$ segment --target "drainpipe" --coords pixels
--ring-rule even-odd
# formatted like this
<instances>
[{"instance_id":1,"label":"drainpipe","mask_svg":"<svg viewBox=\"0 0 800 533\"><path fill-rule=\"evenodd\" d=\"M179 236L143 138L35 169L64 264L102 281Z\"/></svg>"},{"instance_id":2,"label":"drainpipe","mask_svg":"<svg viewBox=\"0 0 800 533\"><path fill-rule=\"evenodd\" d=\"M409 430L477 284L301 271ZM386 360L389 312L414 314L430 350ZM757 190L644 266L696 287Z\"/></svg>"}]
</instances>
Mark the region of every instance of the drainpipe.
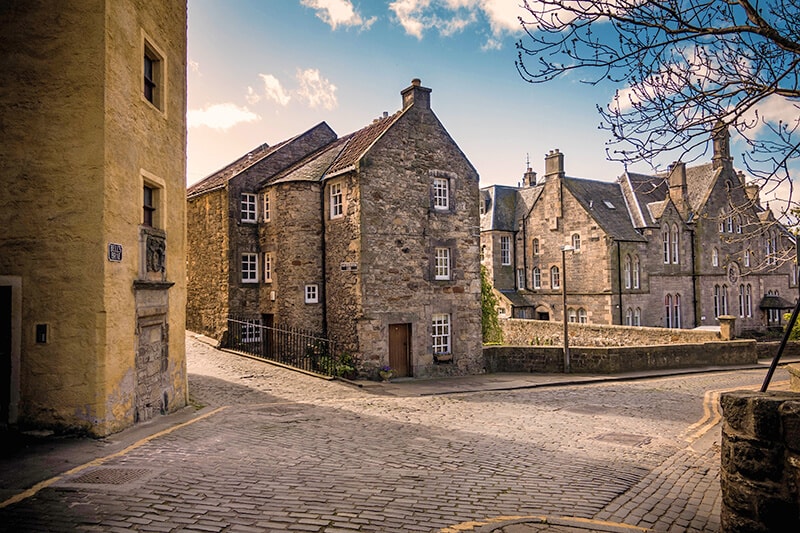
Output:
<instances>
[{"instance_id":1,"label":"drainpipe","mask_svg":"<svg viewBox=\"0 0 800 533\"><path fill-rule=\"evenodd\" d=\"M692 298L694 314L694 327L699 327L698 305L697 294L697 271L696 262L695 239L695 235L694 231L690 229L691 255L692 281Z\"/></svg>"},{"instance_id":2,"label":"drainpipe","mask_svg":"<svg viewBox=\"0 0 800 533\"><path fill-rule=\"evenodd\" d=\"M321 258L321 262L322 278L320 284L320 296L322 304L321 308L322 316L322 334L324 338L328 338L327 307L326 289L327 275L326 258L327 254L326 245L326 227L325 204L325 182L321 181L320 199L321 229L321 247L322 251Z\"/></svg>"},{"instance_id":3,"label":"drainpipe","mask_svg":"<svg viewBox=\"0 0 800 533\"><path fill-rule=\"evenodd\" d=\"M619 319L619 324L622 325L624 324L623 319L622 284L621 259L621 241L615 241L617 250L617 266L618 288L618 297Z\"/></svg>"}]
</instances>

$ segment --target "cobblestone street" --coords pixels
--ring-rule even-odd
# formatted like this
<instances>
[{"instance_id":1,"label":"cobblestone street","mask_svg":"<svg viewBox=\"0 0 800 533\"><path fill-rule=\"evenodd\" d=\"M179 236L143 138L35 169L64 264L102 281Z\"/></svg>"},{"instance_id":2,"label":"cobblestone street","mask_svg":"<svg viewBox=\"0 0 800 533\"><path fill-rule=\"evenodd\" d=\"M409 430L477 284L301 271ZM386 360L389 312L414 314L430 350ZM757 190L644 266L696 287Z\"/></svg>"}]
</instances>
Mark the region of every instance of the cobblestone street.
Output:
<instances>
[{"instance_id":1,"label":"cobblestone street","mask_svg":"<svg viewBox=\"0 0 800 533\"><path fill-rule=\"evenodd\" d=\"M719 427L713 419L704 422L704 390L758 386L764 374L760 369L642 380L454 394L414 395L412 383L366 384L362 388L337 381L328 381L217 350L190 335L186 335L192 403L201 409L189 421L142 440L117 454L63 476L20 501L0 508L0 528L4 531L388 531L640 531L717 531L719 524ZM774 380L784 379L781 369Z\"/></svg>"}]
</instances>

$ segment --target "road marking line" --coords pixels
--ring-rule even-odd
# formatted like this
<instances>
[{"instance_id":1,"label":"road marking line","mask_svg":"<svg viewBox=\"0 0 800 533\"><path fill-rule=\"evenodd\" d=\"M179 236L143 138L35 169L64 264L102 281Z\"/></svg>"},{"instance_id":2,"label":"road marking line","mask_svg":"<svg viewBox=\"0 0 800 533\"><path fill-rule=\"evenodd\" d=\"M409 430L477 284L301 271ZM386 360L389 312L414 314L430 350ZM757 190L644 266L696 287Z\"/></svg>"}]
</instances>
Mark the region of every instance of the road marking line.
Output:
<instances>
[{"instance_id":1,"label":"road marking line","mask_svg":"<svg viewBox=\"0 0 800 533\"><path fill-rule=\"evenodd\" d=\"M43 489L50 486L64 478L92 467L100 465L114 458L119 457L155 439L209 417L219 412L228 408L230 406L223 406L196 418L164 430L144 438L119 451L104 457L98 458L79 466L73 468L61 474L38 483L26 490L0 503L0 509L19 502L36 494Z\"/></svg>"}]
</instances>

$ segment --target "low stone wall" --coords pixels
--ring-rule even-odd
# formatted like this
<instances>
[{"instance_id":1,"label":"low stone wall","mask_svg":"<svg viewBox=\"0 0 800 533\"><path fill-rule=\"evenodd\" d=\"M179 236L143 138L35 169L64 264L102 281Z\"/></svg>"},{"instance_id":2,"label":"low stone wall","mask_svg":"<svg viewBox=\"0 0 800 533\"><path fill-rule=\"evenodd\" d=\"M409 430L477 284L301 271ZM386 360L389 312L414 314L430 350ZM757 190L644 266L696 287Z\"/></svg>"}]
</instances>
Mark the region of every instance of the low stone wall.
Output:
<instances>
[{"instance_id":1,"label":"low stone wall","mask_svg":"<svg viewBox=\"0 0 800 533\"><path fill-rule=\"evenodd\" d=\"M722 394L721 401L724 417L722 432L720 480L722 491L721 531L725 533L785 531L800 531L800 393L787 392L763 393L738 391Z\"/></svg>"},{"instance_id":2,"label":"low stone wall","mask_svg":"<svg viewBox=\"0 0 800 533\"><path fill-rule=\"evenodd\" d=\"M578 346L570 348L570 372L575 373L614 373L664 369L750 364L757 363L756 341L751 340L646 346L604 347L592 347ZM556 373L563 372L563 347L535 346L485 346L484 351L485 367L487 372L525 372Z\"/></svg>"},{"instance_id":3,"label":"low stone wall","mask_svg":"<svg viewBox=\"0 0 800 533\"><path fill-rule=\"evenodd\" d=\"M570 344L577 346L647 346L667 344L694 344L721 340L719 332L712 330L678 329L570 323L568 327ZM519 319L501 319L500 324L503 334L503 343L509 345L562 346L563 324L559 322Z\"/></svg>"}]
</instances>

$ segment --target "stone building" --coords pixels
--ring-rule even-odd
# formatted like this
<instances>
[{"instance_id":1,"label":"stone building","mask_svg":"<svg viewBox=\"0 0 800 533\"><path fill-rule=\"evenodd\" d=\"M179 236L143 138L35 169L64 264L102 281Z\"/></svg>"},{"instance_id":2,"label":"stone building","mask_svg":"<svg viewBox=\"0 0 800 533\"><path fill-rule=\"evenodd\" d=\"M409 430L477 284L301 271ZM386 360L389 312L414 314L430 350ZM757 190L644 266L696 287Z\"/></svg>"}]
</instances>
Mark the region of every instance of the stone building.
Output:
<instances>
[{"instance_id":1,"label":"stone building","mask_svg":"<svg viewBox=\"0 0 800 533\"><path fill-rule=\"evenodd\" d=\"M106 435L187 404L187 382L184 344L185 304L186 2L145 2L141 0L66 0L58 2L11 2L0 7L0 88L0 113L4 138L0 152L0 172L5 193L0 196L0 423Z\"/></svg>"},{"instance_id":2,"label":"stone building","mask_svg":"<svg viewBox=\"0 0 800 533\"><path fill-rule=\"evenodd\" d=\"M363 373L374 373L379 366L390 365L400 377L481 372L481 355L478 175L430 108L430 91L417 80L401 92L403 108L395 114L382 116L360 130L338 139L325 122L294 138L272 147L263 146L188 189L189 279L188 328L222 339L228 315L240 315L267 327L290 326L311 329L334 340L339 352L354 355Z\"/></svg>"},{"instance_id":3,"label":"stone building","mask_svg":"<svg viewBox=\"0 0 800 533\"><path fill-rule=\"evenodd\" d=\"M627 172L613 183L566 176L563 155L557 149L546 155L543 180L529 168L520 187L493 186L481 189L481 232L482 256L501 302L501 313L518 318L562 321L564 317L563 289L567 296L567 320L572 322L690 328L719 325L718 316L735 316L737 333L780 326L783 313L794 306L798 291L794 238L759 201L759 187L746 183L744 174L733 169L727 129L719 128L714 133L712 162L695 166L675 162L666 174L646 175Z\"/></svg>"}]
</instances>

